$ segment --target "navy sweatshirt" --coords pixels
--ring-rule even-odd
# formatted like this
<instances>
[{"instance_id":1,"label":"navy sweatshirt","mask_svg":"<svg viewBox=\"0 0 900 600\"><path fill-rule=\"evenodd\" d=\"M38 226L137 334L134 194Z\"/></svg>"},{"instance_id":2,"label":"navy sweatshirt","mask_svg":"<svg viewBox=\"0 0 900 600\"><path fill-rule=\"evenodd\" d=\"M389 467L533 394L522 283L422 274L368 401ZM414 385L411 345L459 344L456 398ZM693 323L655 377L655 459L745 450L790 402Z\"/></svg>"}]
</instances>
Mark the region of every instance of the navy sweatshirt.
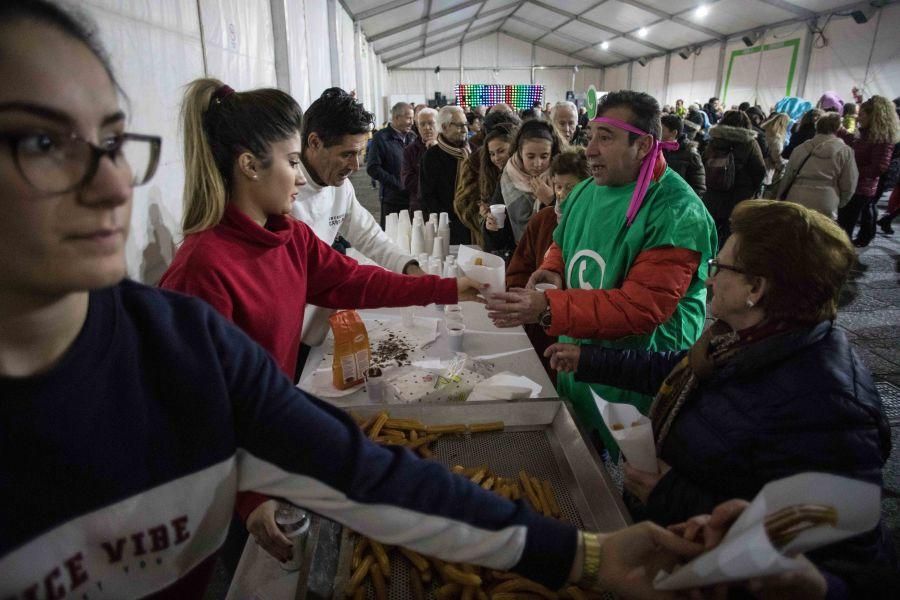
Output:
<instances>
[{"instance_id":1,"label":"navy sweatshirt","mask_svg":"<svg viewBox=\"0 0 900 600\"><path fill-rule=\"evenodd\" d=\"M250 490L284 498L374 538L448 560L515 570L551 587L561 586L573 562L577 534L574 527L538 516L521 503L508 502L431 461L421 460L404 448L382 448L369 441L345 413L296 389L265 351L200 300L126 281L91 294L87 320L76 341L54 368L41 376L0 379L0 598L114 598L139 597L175 587L200 571L223 543L237 491Z\"/></svg>"}]
</instances>

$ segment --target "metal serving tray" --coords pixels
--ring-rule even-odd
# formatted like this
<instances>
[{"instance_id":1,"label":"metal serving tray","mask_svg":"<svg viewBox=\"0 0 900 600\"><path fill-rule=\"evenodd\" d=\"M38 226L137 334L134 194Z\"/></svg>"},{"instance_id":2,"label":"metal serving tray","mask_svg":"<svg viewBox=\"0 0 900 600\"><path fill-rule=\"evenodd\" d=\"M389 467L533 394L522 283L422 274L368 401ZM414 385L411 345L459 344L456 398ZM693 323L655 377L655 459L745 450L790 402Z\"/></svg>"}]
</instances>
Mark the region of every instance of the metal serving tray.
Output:
<instances>
[{"instance_id":1,"label":"metal serving tray","mask_svg":"<svg viewBox=\"0 0 900 600\"><path fill-rule=\"evenodd\" d=\"M586 530L603 532L619 530L631 522L619 494L596 452L573 417L568 403L560 399L544 400L537 399L512 402L481 402L450 404L371 405L348 407L349 411L364 418L386 409L393 418L415 419L429 425L504 421L505 431L459 435L445 435L432 444L433 459L448 466L459 464L469 467L485 464L494 472L506 477L515 477L522 468L535 477L551 481L564 520ZM353 543L339 525L322 520L310 535L307 550L307 563L302 570L296 598L342 598L350 573ZM389 591L390 600L408 600L410 596L406 561L393 560ZM374 592L369 589L367 598L374 599Z\"/></svg>"}]
</instances>

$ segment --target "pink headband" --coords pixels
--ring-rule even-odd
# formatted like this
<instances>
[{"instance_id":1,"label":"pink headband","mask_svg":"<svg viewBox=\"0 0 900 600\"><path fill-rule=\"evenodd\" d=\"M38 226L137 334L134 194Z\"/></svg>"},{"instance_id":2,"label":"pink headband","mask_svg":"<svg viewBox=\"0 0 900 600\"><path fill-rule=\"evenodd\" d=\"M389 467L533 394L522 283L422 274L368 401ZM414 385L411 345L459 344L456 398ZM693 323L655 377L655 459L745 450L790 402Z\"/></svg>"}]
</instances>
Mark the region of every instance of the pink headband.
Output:
<instances>
[{"instance_id":1,"label":"pink headband","mask_svg":"<svg viewBox=\"0 0 900 600\"><path fill-rule=\"evenodd\" d=\"M639 210L651 182L656 163L662 150L677 150L679 146L678 142L660 141L654 135L651 150L643 160L631 201L626 214L626 226L630 226ZM591 121L605 123L626 131L640 135L648 135L648 133L620 120L608 117L596 117Z\"/></svg>"}]
</instances>

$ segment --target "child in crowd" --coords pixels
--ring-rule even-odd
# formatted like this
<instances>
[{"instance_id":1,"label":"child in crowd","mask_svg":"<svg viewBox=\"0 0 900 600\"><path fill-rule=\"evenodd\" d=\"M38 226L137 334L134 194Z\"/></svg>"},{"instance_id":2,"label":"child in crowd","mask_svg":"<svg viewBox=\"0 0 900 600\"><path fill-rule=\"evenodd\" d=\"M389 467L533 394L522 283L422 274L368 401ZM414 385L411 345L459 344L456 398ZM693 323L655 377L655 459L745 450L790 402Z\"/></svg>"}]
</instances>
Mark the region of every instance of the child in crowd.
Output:
<instances>
[{"instance_id":1,"label":"child in crowd","mask_svg":"<svg viewBox=\"0 0 900 600\"><path fill-rule=\"evenodd\" d=\"M553 242L553 234L558 222L562 217L562 206L571 191L579 184L591 176L584 150L580 149L565 151L555 157L551 163L550 170L556 201L554 205L542 209L530 220L520 241L515 250L507 268L506 282L507 288L518 288L525 287L531 274L538 269L547 250ZM550 368L549 359L544 357L544 350L558 340L554 337L550 337L539 324L529 324L524 326L527 334L551 379L555 383L556 371ZM493 220L491 215L486 219Z\"/></svg>"},{"instance_id":2,"label":"child in crowd","mask_svg":"<svg viewBox=\"0 0 900 600\"><path fill-rule=\"evenodd\" d=\"M524 122L513 139L510 149L511 157L504 168L499 187L502 201L506 206L508 223L515 241L519 242L530 218L543 207L551 205L555 198L549 172L551 160L565 148L565 144L558 135L554 127L548 122L540 120Z\"/></svg>"}]
</instances>

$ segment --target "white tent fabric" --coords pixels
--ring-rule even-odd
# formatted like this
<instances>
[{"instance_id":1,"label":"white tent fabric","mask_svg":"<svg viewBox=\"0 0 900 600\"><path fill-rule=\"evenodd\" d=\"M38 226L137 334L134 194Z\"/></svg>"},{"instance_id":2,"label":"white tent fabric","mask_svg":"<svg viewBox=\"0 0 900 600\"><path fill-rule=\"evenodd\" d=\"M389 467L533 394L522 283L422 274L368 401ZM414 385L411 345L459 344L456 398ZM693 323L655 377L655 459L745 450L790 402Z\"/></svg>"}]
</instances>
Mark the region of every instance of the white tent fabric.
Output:
<instances>
[{"instance_id":1,"label":"white tent fabric","mask_svg":"<svg viewBox=\"0 0 900 600\"><path fill-rule=\"evenodd\" d=\"M197 77L214 76L238 90L278 86L292 94L304 108L334 81L348 90L356 89L359 98L382 120L384 113L379 101L385 91L387 72L368 42L361 42L365 49L356 54L354 22L335 0L335 32L341 47L335 50L330 44L328 14L325 0L278 0L284 3L284 31L278 32L271 10L272 0L83 0L77 7L96 23L103 43L111 57L115 71L126 95L131 131L161 135L164 139L159 170L150 184L135 191L131 231L125 253L131 278L155 283L170 261L181 236L182 192L184 177L178 112L185 85ZM288 42L286 59L289 83L276 81L275 33L283 34ZM332 52L336 52L339 73L332 75ZM357 81L357 72L363 72L364 86ZM357 59L366 63L357 68Z\"/></svg>"},{"instance_id":2,"label":"white tent fabric","mask_svg":"<svg viewBox=\"0 0 900 600\"><path fill-rule=\"evenodd\" d=\"M868 96L879 94L892 98L900 94L900 38L897 34L900 29L900 5L892 5L879 11L875 19L861 25L848 18L835 18L824 31L829 45L822 47L814 46L810 63L806 87L810 92L811 100L815 100L815 92L833 90L845 92L857 85Z\"/></svg>"}]
</instances>

